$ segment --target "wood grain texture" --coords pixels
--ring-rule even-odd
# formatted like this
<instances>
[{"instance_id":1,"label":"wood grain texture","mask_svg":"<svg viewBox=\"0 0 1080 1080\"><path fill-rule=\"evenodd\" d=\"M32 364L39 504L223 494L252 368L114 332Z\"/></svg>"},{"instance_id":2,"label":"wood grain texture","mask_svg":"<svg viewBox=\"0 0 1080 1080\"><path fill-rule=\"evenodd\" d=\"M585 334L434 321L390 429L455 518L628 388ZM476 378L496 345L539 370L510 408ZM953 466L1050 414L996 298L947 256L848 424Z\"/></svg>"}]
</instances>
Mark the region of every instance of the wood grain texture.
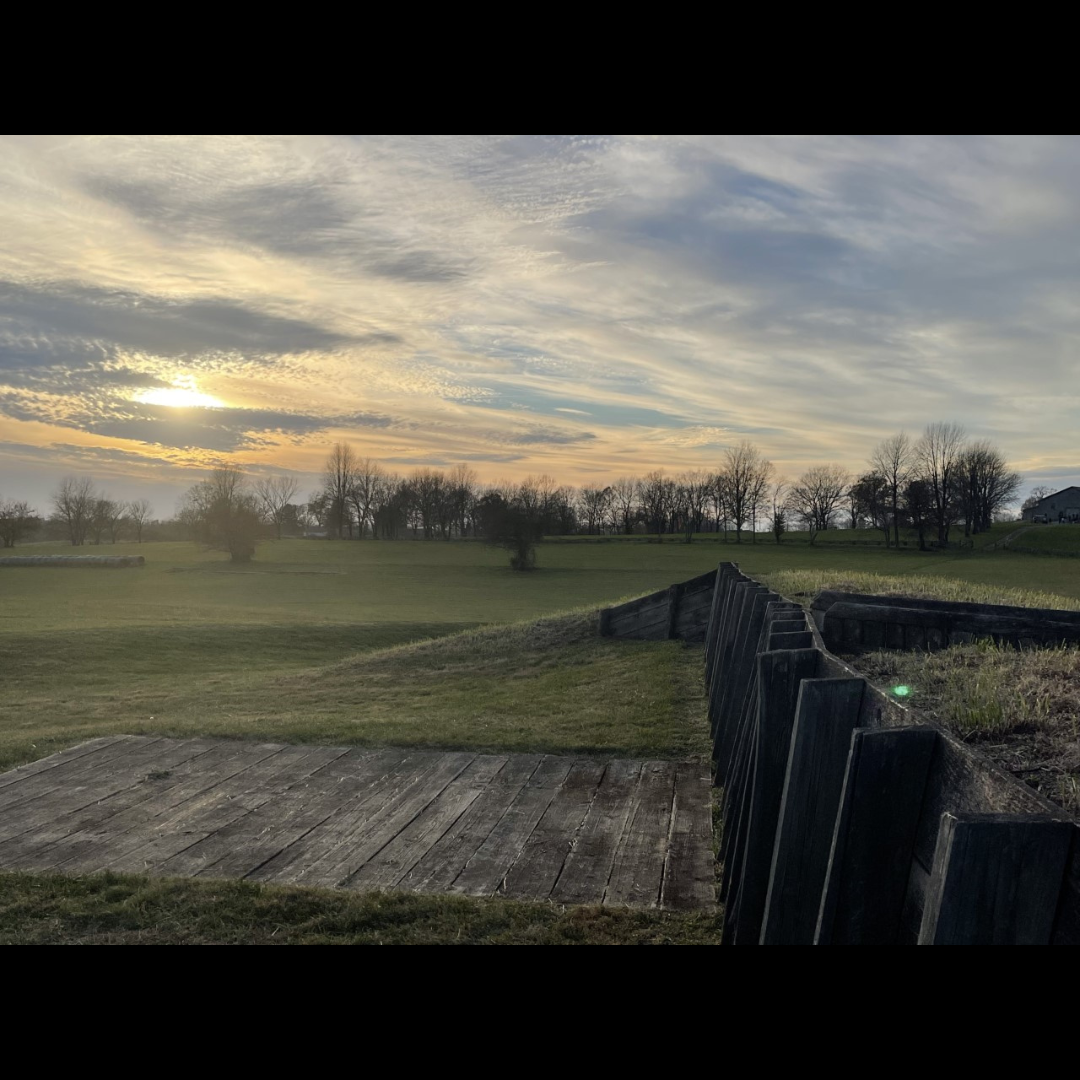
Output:
<instances>
[{"instance_id":1,"label":"wood grain texture","mask_svg":"<svg viewBox=\"0 0 1080 1080\"><path fill-rule=\"evenodd\" d=\"M676 762L604 761L540 755L494 755L273 744L221 740L128 737L89 743L24 769L0 790L20 791L0 820L8 836L0 845L0 868L92 873L103 869L342 887L494 895L571 904L610 904L692 910L714 907L710 777L702 766Z\"/></svg>"},{"instance_id":2,"label":"wood grain texture","mask_svg":"<svg viewBox=\"0 0 1080 1080\"><path fill-rule=\"evenodd\" d=\"M1034 815L993 815L945 814L942 820L939 842L927 894L919 937L919 945L1049 945L1057 906L1046 902L1047 896L1058 897L1072 841L1072 825L1067 822Z\"/></svg>"}]
</instances>

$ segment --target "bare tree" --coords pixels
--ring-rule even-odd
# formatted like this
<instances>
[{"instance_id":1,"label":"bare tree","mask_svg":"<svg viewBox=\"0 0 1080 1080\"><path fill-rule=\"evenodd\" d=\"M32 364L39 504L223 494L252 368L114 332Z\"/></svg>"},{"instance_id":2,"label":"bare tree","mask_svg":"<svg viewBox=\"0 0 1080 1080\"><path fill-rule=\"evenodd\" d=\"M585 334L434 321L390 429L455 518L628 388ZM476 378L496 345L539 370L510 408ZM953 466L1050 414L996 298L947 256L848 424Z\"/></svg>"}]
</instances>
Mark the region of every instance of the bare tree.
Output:
<instances>
[{"instance_id":1,"label":"bare tree","mask_svg":"<svg viewBox=\"0 0 1080 1080\"><path fill-rule=\"evenodd\" d=\"M143 543L143 531L150 520L152 510L151 503L145 497L126 503L126 516L136 536L136 542Z\"/></svg>"},{"instance_id":2,"label":"bare tree","mask_svg":"<svg viewBox=\"0 0 1080 1080\"><path fill-rule=\"evenodd\" d=\"M601 488L584 486L579 490L578 498L582 518L585 522L587 531L590 535L601 533L610 515L613 502L613 492L610 486Z\"/></svg>"},{"instance_id":3,"label":"bare tree","mask_svg":"<svg viewBox=\"0 0 1080 1080\"><path fill-rule=\"evenodd\" d=\"M998 513L1015 500L1021 484L1021 475L1010 469L1003 456L989 440L983 439L968 445L963 455L959 472L964 510L965 536L987 531Z\"/></svg>"},{"instance_id":4,"label":"bare tree","mask_svg":"<svg viewBox=\"0 0 1080 1080\"><path fill-rule=\"evenodd\" d=\"M254 484L253 491L264 519L274 525L277 539L282 539L283 526L289 515L288 507L298 493L299 486L295 478L285 475L274 475L261 478Z\"/></svg>"},{"instance_id":5,"label":"bare tree","mask_svg":"<svg viewBox=\"0 0 1080 1080\"><path fill-rule=\"evenodd\" d=\"M841 467L835 464L814 466L802 474L791 490L787 504L804 524L810 535L810 544L814 543L817 533L828 529L836 512L842 504L849 482L849 474Z\"/></svg>"},{"instance_id":6,"label":"bare tree","mask_svg":"<svg viewBox=\"0 0 1080 1080\"><path fill-rule=\"evenodd\" d=\"M478 485L478 478L475 470L466 464L460 463L451 468L447 476L448 496L453 518L460 537L467 537L470 520L475 502Z\"/></svg>"},{"instance_id":7,"label":"bare tree","mask_svg":"<svg viewBox=\"0 0 1080 1080\"><path fill-rule=\"evenodd\" d=\"M726 449L723 473L727 496L727 508L735 525L737 543L741 541L742 531L747 522L753 522L763 502L774 467L749 440L743 440L739 445Z\"/></svg>"},{"instance_id":8,"label":"bare tree","mask_svg":"<svg viewBox=\"0 0 1080 1080\"><path fill-rule=\"evenodd\" d=\"M363 540L366 526L370 523L374 537L374 510L385 471L379 463L369 458L364 458L356 461L353 471L353 480L348 492L348 499L356 518L359 539Z\"/></svg>"},{"instance_id":9,"label":"bare tree","mask_svg":"<svg viewBox=\"0 0 1080 1080\"><path fill-rule=\"evenodd\" d=\"M0 502L0 542L4 548L13 548L35 527L39 524L39 520L26 501L4 500Z\"/></svg>"},{"instance_id":10,"label":"bare tree","mask_svg":"<svg viewBox=\"0 0 1080 1080\"><path fill-rule=\"evenodd\" d=\"M926 482L939 544L948 545L950 527L956 522L960 508L957 496L956 481L962 465L966 439L966 430L958 423L936 422L927 426L916 448L919 477Z\"/></svg>"},{"instance_id":11,"label":"bare tree","mask_svg":"<svg viewBox=\"0 0 1080 1080\"><path fill-rule=\"evenodd\" d=\"M72 546L83 546L93 523L95 506L98 496L92 480L88 477L66 477L51 498L55 511L55 516L65 527Z\"/></svg>"},{"instance_id":12,"label":"bare tree","mask_svg":"<svg viewBox=\"0 0 1080 1080\"><path fill-rule=\"evenodd\" d=\"M770 529L777 544L782 543L782 537L787 528L787 499L789 487L787 480L779 477L772 485L770 520Z\"/></svg>"},{"instance_id":13,"label":"bare tree","mask_svg":"<svg viewBox=\"0 0 1080 1080\"><path fill-rule=\"evenodd\" d=\"M882 478L886 486L888 503L890 507L894 546L899 547L900 506L904 489L912 476L916 456L911 439L903 432L899 432L878 444L870 458L872 472ZM888 532L886 528L886 543L888 540Z\"/></svg>"},{"instance_id":14,"label":"bare tree","mask_svg":"<svg viewBox=\"0 0 1080 1080\"><path fill-rule=\"evenodd\" d=\"M1023 502L1021 506L1021 511L1025 512L1031 509L1045 498L1054 493L1054 489L1045 485L1041 485L1033 488L1028 496Z\"/></svg>"},{"instance_id":15,"label":"bare tree","mask_svg":"<svg viewBox=\"0 0 1080 1080\"><path fill-rule=\"evenodd\" d=\"M353 520L350 507L350 494L356 482L357 459L354 452L348 444L338 441L329 454L324 467L324 490L327 496L328 506L327 520L328 531L335 530L341 539L347 530L351 538Z\"/></svg>"},{"instance_id":16,"label":"bare tree","mask_svg":"<svg viewBox=\"0 0 1080 1080\"><path fill-rule=\"evenodd\" d=\"M683 513L683 526L686 543L691 542L695 533L702 531L705 517L713 485L713 478L709 473L699 470L691 470L681 475L676 482Z\"/></svg>"},{"instance_id":17,"label":"bare tree","mask_svg":"<svg viewBox=\"0 0 1080 1080\"><path fill-rule=\"evenodd\" d=\"M622 532L628 535L632 533L637 505L638 493L638 484L633 478L625 477L620 477L611 486L613 507L619 518L619 526Z\"/></svg>"},{"instance_id":18,"label":"bare tree","mask_svg":"<svg viewBox=\"0 0 1080 1080\"><path fill-rule=\"evenodd\" d=\"M654 470L641 479L638 485L638 496L642 515L647 527L661 539L674 505L676 492L674 482L665 477L662 470Z\"/></svg>"}]
</instances>

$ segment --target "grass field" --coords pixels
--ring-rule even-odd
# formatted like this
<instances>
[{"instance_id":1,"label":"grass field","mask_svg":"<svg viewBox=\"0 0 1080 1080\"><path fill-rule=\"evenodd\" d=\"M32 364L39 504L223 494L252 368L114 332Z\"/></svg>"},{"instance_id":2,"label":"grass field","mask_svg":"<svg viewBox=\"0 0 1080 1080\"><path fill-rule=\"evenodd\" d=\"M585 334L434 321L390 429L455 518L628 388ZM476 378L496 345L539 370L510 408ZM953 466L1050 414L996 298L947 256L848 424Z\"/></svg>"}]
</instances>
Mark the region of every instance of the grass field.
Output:
<instances>
[{"instance_id":1,"label":"grass field","mask_svg":"<svg viewBox=\"0 0 1080 1080\"><path fill-rule=\"evenodd\" d=\"M1075 606L1080 600L1080 560L1052 560L1001 551L955 555L863 549L751 544L562 543L541 546L539 570L527 575L509 570L504 553L476 543L283 541L262 546L254 563L244 568L189 544L116 545L93 550L144 554L147 566L127 571L0 567L0 768L84 738L110 732L186 735L199 733L309 741L623 753L641 756L686 755L702 744L690 701L700 673L682 646L601 641L592 632L590 609L700 574L724 556L791 595L827 585L870 588L862 574L883 574L919 590L958 598ZM502 629L507 624L571 609L580 612L555 624ZM24 549L71 553L59 544ZM464 638L449 635L493 628Z\"/></svg>"},{"instance_id":2,"label":"grass field","mask_svg":"<svg viewBox=\"0 0 1080 1080\"><path fill-rule=\"evenodd\" d=\"M1080 560L1042 558L1002 550L938 554L832 545L590 542L544 544L534 574L513 573L503 553L475 543L285 541L265 544L247 568L187 544L116 545L92 551L146 556L146 567L127 571L0 567L0 769L106 733L233 736L362 745L410 745L686 758L708 752L699 649L676 644L602 640L595 634L594 608L701 574L726 558L792 596L829 586L1056 606L1080 606ZM204 886L120 878L83 883L0 875L0 940L79 941L262 940L267 919L286 941L646 942L714 940L714 922L624 913L544 910L445 898L364 898ZM35 545L26 552L72 554L62 545Z\"/></svg>"},{"instance_id":3,"label":"grass field","mask_svg":"<svg viewBox=\"0 0 1080 1080\"><path fill-rule=\"evenodd\" d=\"M1080 557L1080 525L1044 525L1026 529L1022 536L1018 536L1015 542L1018 550L1028 553L1043 553L1050 555Z\"/></svg>"}]
</instances>

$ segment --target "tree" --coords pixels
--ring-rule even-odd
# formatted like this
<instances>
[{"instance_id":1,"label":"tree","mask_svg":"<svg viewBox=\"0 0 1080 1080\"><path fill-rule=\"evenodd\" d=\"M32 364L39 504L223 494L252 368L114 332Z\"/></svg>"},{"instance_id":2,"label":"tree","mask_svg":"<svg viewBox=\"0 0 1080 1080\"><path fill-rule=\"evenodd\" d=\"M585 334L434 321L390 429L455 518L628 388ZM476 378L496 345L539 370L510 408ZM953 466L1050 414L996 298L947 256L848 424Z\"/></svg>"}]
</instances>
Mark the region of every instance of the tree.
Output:
<instances>
[{"instance_id":1,"label":"tree","mask_svg":"<svg viewBox=\"0 0 1080 1080\"><path fill-rule=\"evenodd\" d=\"M904 503L912 526L917 532L920 551L926 549L925 535L932 521L933 507L931 494L928 482L922 479L911 479L906 485L904 491Z\"/></svg>"},{"instance_id":2,"label":"tree","mask_svg":"<svg viewBox=\"0 0 1080 1080\"><path fill-rule=\"evenodd\" d=\"M744 440L737 446L728 448L725 453L723 473L727 499L727 509L735 525L736 541L741 543L742 529L748 521L753 521L762 504L773 470L772 463L763 457L758 449L749 440Z\"/></svg>"},{"instance_id":3,"label":"tree","mask_svg":"<svg viewBox=\"0 0 1080 1080\"><path fill-rule=\"evenodd\" d=\"M233 562L250 562L262 533L258 499L248 488L244 471L235 465L225 465L214 470L208 479L193 486L181 499L180 516L195 539L213 549L228 551Z\"/></svg>"},{"instance_id":4,"label":"tree","mask_svg":"<svg viewBox=\"0 0 1080 1080\"><path fill-rule=\"evenodd\" d=\"M621 477L614 482L611 486L613 506L618 515L621 531L628 536L632 533L636 514L638 491L638 483L633 478Z\"/></svg>"},{"instance_id":5,"label":"tree","mask_svg":"<svg viewBox=\"0 0 1080 1080\"><path fill-rule=\"evenodd\" d=\"M782 543L782 537L787 528L787 512L786 499L788 491L788 485L786 479L780 478L772 486L772 503L770 517L770 529L777 544Z\"/></svg>"},{"instance_id":6,"label":"tree","mask_svg":"<svg viewBox=\"0 0 1080 1080\"><path fill-rule=\"evenodd\" d=\"M0 541L4 548L12 548L41 523L40 519L32 513L28 503L24 501L5 500L0 502Z\"/></svg>"},{"instance_id":7,"label":"tree","mask_svg":"<svg viewBox=\"0 0 1080 1080\"><path fill-rule=\"evenodd\" d=\"M477 507L477 524L485 540L510 552L510 564L512 569L518 571L529 571L535 568L535 547L541 536L541 527L535 508L530 509L519 499L509 502L496 492L490 492L479 500Z\"/></svg>"},{"instance_id":8,"label":"tree","mask_svg":"<svg viewBox=\"0 0 1080 1080\"><path fill-rule=\"evenodd\" d=\"M1021 482L1020 474L1010 470L1003 456L989 440L983 439L970 444L964 451L958 472L958 482L963 508L966 535L988 531L997 514L1016 498Z\"/></svg>"},{"instance_id":9,"label":"tree","mask_svg":"<svg viewBox=\"0 0 1080 1080\"><path fill-rule=\"evenodd\" d=\"M349 505L350 495L356 481L357 460L351 447L347 443L337 442L329 454L324 467L324 491L327 497L326 526L329 532L336 532L339 538L343 538L347 529L351 539L353 520Z\"/></svg>"},{"instance_id":10,"label":"tree","mask_svg":"<svg viewBox=\"0 0 1080 1080\"><path fill-rule=\"evenodd\" d=\"M965 450L966 432L962 426L955 423L938 422L928 425L916 448L919 478L925 481L930 498L933 520L937 530L939 545L948 545L950 527L957 521L960 508L956 483Z\"/></svg>"},{"instance_id":11,"label":"tree","mask_svg":"<svg viewBox=\"0 0 1080 1080\"><path fill-rule=\"evenodd\" d=\"M685 542L691 543L695 533L702 531L704 520L712 486L712 477L704 471L694 470L683 474L676 480L676 493L682 514L682 520Z\"/></svg>"},{"instance_id":12,"label":"tree","mask_svg":"<svg viewBox=\"0 0 1080 1080\"><path fill-rule=\"evenodd\" d=\"M915 460L915 453L910 439L903 431L879 443L871 455L870 462L873 473L881 477L885 483L888 502L891 510L891 523L893 534L894 546L899 547L900 507L903 492L911 476ZM889 535L886 530L886 543Z\"/></svg>"},{"instance_id":13,"label":"tree","mask_svg":"<svg viewBox=\"0 0 1080 1080\"><path fill-rule=\"evenodd\" d=\"M447 496L453 520L459 536L463 538L467 536L471 516L476 497L478 479L475 470L466 464L460 463L450 469L447 479L448 489Z\"/></svg>"},{"instance_id":14,"label":"tree","mask_svg":"<svg viewBox=\"0 0 1080 1080\"><path fill-rule=\"evenodd\" d=\"M851 502L853 517L857 514L874 528L882 530L887 547L890 540L890 530L893 522L899 514L899 502L896 510L892 511L892 486L884 476L876 472L871 472L863 475L850 487L848 495Z\"/></svg>"},{"instance_id":15,"label":"tree","mask_svg":"<svg viewBox=\"0 0 1080 1080\"><path fill-rule=\"evenodd\" d=\"M827 530L830 526L834 515L842 502L849 483L849 474L841 467L835 464L815 466L807 470L792 487L787 504L804 524L810 535L810 544L814 543L818 532Z\"/></svg>"},{"instance_id":16,"label":"tree","mask_svg":"<svg viewBox=\"0 0 1080 1080\"><path fill-rule=\"evenodd\" d=\"M611 508L613 504L613 492L610 486L602 488L585 486L581 488L578 497L582 518L586 524L586 529L589 535L601 533L610 515Z\"/></svg>"},{"instance_id":17,"label":"tree","mask_svg":"<svg viewBox=\"0 0 1080 1080\"><path fill-rule=\"evenodd\" d=\"M1021 513L1025 512L1031 509L1045 498L1054 493L1054 489L1045 485L1041 485L1033 488L1028 496L1023 502L1021 506Z\"/></svg>"},{"instance_id":18,"label":"tree","mask_svg":"<svg viewBox=\"0 0 1080 1080\"><path fill-rule=\"evenodd\" d=\"M641 479L638 486L638 497L642 517L648 529L661 539L674 505L675 487L674 482L665 477L662 470L654 470Z\"/></svg>"},{"instance_id":19,"label":"tree","mask_svg":"<svg viewBox=\"0 0 1080 1080\"><path fill-rule=\"evenodd\" d=\"M355 514L358 531L358 539L363 540L366 526L370 523L374 535L374 511L385 472L379 463L369 458L363 458L356 462L353 471L353 479L348 494L349 502Z\"/></svg>"},{"instance_id":20,"label":"tree","mask_svg":"<svg viewBox=\"0 0 1080 1080\"><path fill-rule=\"evenodd\" d=\"M151 503L145 497L128 503L126 507L126 515L136 536L136 542L143 543L143 532L150 519L152 511Z\"/></svg>"},{"instance_id":21,"label":"tree","mask_svg":"<svg viewBox=\"0 0 1080 1080\"><path fill-rule=\"evenodd\" d=\"M274 475L261 478L255 483L253 492L261 512L266 521L274 526L277 540L281 540L289 506L299 490L299 486L295 478L284 475Z\"/></svg>"},{"instance_id":22,"label":"tree","mask_svg":"<svg viewBox=\"0 0 1080 1080\"><path fill-rule=\"evenodd\" d=\"M56 520L63 525L72 546L83 546L93 523L95 506L99 497L94 487L93 481L88 477L67 477L62 482L52 497Z\"/></svg>"}]
</instances>

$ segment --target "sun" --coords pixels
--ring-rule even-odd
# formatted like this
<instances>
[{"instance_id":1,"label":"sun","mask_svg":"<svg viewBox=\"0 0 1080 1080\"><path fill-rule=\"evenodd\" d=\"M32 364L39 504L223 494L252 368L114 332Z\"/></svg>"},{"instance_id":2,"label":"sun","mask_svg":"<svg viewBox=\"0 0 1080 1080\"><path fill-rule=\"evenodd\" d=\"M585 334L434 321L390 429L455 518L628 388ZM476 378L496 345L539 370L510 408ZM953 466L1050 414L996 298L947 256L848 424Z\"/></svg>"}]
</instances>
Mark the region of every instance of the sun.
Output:
<instances>
[{"instance_id":1,"label":"sun","mask_svg":"<svg viewBox=\"0 0 1080 1080\"><path fill-rule=\"evenodd\" d=\"M179 408L199 407L204 408L222 408L225 404L215 397L192 388L180 386L147 389L134 396L134 400L142 403Z\"/></svg>"}]
</instances>

